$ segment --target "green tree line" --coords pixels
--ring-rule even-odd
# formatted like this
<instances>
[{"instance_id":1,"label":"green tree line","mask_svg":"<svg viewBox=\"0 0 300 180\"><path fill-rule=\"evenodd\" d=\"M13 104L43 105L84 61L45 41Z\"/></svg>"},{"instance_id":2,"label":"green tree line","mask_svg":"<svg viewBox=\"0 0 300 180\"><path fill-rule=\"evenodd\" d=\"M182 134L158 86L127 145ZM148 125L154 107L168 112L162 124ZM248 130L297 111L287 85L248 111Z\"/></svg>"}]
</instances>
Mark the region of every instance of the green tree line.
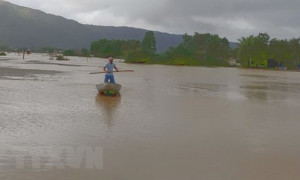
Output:
<instances>
[{"instance_id":1,"label":"green tree line","mask_svg":"<svg viewBox=\"0 0 300 180\"><path fill-rule=\"evenodd\" d=\"M80 50L65 50L63 53L64 56L77 56L86 57L90 57L90 53L89 50L88 50L84 48Z\"/></svg>"},{"instance_id":2,"label":"green tree line","mask_svg":"<svg viewBox=\"0 0 300 180\"><path fill-rule=\"evenodd\" d=\"M96 41L92 42L90 50L90 53L97 57L108 57L112 56L116 58L123 58L127 57L128 54L137 50L141 45L139 41L131 40L112 40L103 39Z\"/></svg>"},{"instance_id":3,"label":"green tree line","mask_svg":"<svg viewBox=\"0 0 300 180\"><path fill-rule=\"evenodd\" d=\"M259 35L255 36L252 35L248 37L244 37L238 40L240 44L239 47L236 51L236 56L240 61L241 65L244 67L267 67L268 63L268 60L272 59L272 60L277 62L279 66L280 64L291 69L295 69L300 63L300 38L295 38L288 40L282 40L274 38L275 39L270 39L270 36L266 33L260 33Z\"/></svg>"},{"instance_id":4,"label":"green tree line","mask_svg":"<svg viewBox=\"0 0 300 180\"><path fill-rule=\"evenodd\" d=\"M137 41L133 41L109 40L103 39L96 41L91 44L91 53L99 57L106 57L113 56L119 58L124 58L126 62L133 63L155 63L162 64L185 65L194 65L217 66L229 66L227 61L230 55L230 49L228 40L225 38L221 38L217 35L195 33L194 37L186 34L183 37L183 42L176 47L172 47L164 53L158 54L156 52L156 40L153 31L147 31L142 41L142 42Z\"/></svg>"},{"instance_id":5,"label":"green tree line","mask_svg":"<svg viewBox=\"0 0 300 180\"><path fill-rule=\"evenodd\" d=\"M214 66L229 66L227 61L229 57L230 53L229 41L225 38L221 38L217 35L209 34L202 34L196 33L192 36L185 34L183 37L183 42L176 47L172 47L164 53L159 55L158 61L159 61L165 64L193 65Z\"/></svg>"}]
</instances>

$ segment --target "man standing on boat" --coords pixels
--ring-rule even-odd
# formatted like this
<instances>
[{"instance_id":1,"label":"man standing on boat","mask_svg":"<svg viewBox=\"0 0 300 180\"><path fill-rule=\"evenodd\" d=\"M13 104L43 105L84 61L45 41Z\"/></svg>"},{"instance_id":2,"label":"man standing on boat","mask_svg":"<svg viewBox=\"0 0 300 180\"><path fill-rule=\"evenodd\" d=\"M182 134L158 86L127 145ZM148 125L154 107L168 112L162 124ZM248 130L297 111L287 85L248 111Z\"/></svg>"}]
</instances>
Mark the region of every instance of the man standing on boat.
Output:
<instances>
[{"instance_id":1,"label":"man standing on boat","mask_svg":"<svg viewBox=\"0 0 300 180\"><path fill-rule=\"evenodd\" d=\"M110 56L109 61L103 68L103 70L107 73L105 74L105 78L104 82L106 83L110 82L108 83L112 83L115 84L115 81L113 72L114 68L117 72L119 71L115 64L114 65L113 60L114 60L112 56L111 58Z\"/></svg>"}]
</instances>

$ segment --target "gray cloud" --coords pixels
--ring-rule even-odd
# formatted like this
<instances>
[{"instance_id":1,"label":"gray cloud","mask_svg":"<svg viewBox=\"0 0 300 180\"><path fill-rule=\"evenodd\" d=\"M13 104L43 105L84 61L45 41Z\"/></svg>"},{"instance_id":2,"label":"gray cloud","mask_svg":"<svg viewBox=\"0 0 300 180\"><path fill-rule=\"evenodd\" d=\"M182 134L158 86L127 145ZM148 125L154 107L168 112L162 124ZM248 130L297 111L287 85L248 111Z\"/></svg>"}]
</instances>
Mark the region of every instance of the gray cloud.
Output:
<instances>
[{"instance_id":1,"label":"gray cloud","mask_svg":"<svg viewBox=\"0 0 300 180\"><path fill-rule=\"evenodd\" d=\"M102 25L125 26L130 26L181 34L186 32L192 35L194 32L207 33L215 33L234 41L243 36L247 36L251 34L256 34L260 32L268 32L273 37L283 38L300 37L300 12L298 9L300 6L300 1L296 0L288 0L284 1L280 0L212 0L133 0L84 0L50 0L46 1L42 0L9 0L10 2L42 10L76 20L82 23Z\"/></svg>"}]
</instances>

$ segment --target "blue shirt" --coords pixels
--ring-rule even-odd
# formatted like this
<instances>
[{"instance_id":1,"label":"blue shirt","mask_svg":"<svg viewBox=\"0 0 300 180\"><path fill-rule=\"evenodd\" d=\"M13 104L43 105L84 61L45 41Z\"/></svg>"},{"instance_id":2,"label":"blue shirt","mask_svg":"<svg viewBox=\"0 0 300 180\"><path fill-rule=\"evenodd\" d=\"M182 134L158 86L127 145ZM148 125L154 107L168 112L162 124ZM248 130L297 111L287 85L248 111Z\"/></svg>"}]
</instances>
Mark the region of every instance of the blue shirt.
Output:
<instances>
[{"instance_id":1,"label":"blue shirt","mask_svg":"<svg viewBox=\"0 0 300 180\"><path fill-rule=\"evenodd\" d=\"M112 63L108 63L105 65L107 73L105 74L109 75L113 75L113 71L116 66L114 63L110 64Z\"/></svg>"}]
</instances>

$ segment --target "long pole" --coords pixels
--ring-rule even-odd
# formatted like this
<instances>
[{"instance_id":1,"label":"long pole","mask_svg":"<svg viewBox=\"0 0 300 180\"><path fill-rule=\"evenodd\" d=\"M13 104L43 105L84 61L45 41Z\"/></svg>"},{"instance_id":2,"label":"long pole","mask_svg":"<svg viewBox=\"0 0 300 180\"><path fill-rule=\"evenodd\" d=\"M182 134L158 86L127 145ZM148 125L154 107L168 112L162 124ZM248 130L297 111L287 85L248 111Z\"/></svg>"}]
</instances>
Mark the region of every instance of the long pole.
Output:
<instances>
[{"instance_id":1,"label":"long pole","mask_svg":"<svg viewBox=\"0 0 300 180\"><path fill-rule=\"evenodd\" d=\"M121 72L134 72L134 70L121 70L117 71L113 71L114 73ZM103 71L99 72L92 72L88 74L97 74L106 73L110 73L108 72Z\"/></svg>"}]
</instances>

